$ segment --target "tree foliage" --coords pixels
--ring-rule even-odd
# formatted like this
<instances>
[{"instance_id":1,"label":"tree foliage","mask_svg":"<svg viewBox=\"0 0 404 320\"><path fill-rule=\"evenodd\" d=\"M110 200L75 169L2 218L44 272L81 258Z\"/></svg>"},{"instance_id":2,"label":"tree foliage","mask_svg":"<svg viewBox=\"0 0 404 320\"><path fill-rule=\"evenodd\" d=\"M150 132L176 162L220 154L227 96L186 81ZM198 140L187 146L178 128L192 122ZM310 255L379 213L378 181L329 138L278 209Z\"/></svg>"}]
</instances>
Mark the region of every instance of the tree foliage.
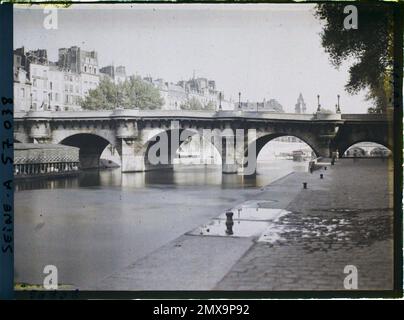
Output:
<instances>
[{"instance_id":1,"label":"tree foliage","mask_svg":"<svg viewBox=\"0 0 404 320\"><path fill-rule=\"evenodd\" d=\"M270 99L267 103L269 104L270 108L274 110L275 112L279 112L283 113L284 111L283 106L275 99Z\"/></svg>"},{"instance_id":2,"label":"tree foliage","mask_svg":"<svg viewBox=\"0 0 404 320\"><path fill-rule=\"evenodd\" d=\"M180 105L180 108L183 110L214 110L214 104L210 102L206 105L203 105L196 97L192 97Z\"/></svg>"},{"instance_id":3,"label":"tree foliage","mask_svg":"<svg viewBox=\"0 0 404 320\"><path fill-rule=\"evenodd\" d=\"M216 106L214 102L210 101L205 105L205 110L207 110L214 111L216 108Z\"/></svg>"},{"instance_id":4,"label":"tree foliage","mask_svg":"<svg viewBox=\"0 0 404 320\"><path fill-rule=\"evenodd\" d=\"M133 76L123 82L115 83L108 77L105 77L101 79L97 88L89 91L89 93L81 103L83 109L91 110L108 109L114 109L118 107L128 109L147 109L151 110L156 109L160 109L164 102L163 101L158 90L150 84L142 80L141 77Z\"/></svg>"},{"instance_id":5,"label":"tree foliage","mask_svg":"<svg viewBox=\"0 0 404 320\"><path fill-rule=\"evenodd\" d=\"M383 3L367 3L363 2L355 3L358 13L358 29L344 29L344 19L349 15L343 11L347 4L342 2L336 3L319 3L316 8L316 16L325 23L321 36L322 45L329 55L330 61L336 68L340 67L343 61L350 61L349 78L345 88L348 93L354 94L363 89L368 89L367 99L374 101L374 107L369 109L369 112L384 112L391 103L393 68L393 8Z\"/></svg>"}]
</instances>

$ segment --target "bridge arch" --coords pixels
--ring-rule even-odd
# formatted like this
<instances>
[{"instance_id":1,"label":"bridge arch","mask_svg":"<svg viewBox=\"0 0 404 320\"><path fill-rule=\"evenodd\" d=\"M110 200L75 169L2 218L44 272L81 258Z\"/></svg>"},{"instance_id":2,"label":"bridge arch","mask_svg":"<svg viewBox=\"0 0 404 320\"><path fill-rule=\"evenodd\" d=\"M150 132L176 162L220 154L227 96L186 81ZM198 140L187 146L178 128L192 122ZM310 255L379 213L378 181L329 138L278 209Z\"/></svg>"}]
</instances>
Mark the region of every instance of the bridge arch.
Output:
<instances>
[{"instance_id":1,"label":"bridge arch","mask_svg":"<svg viewBox=\"0 0 404 320\"><path fill-rule=\"evenodd\" d=\"M382 145L392 151L393 149L393 145L392 132L386 124L375 124L372 128L369 124L363 123L361 124L347 124L343 127L342 127L333 143L333 150L338 151L339 155L342 157L349 148L356 144L366 142L370 142Z\"/></svg>"},{"instance_id":2,"label":"bridge arch","mask_svg":"<svg viewBox=\"0 0 404 320\"><path fill-rule=\"evenodd\" d=\"M250 142L249 143L244 155L247 158L243 166L251 168L248 170L249 174L257 174L258 158L260 153L264 148L267 144L276 139L282 137L293 137L298 139L304 143L311 148L312 152L314 152L316 157L321 156L320 152L318 151L316 146L316 142L307 137L303 137L299 135L287 133L270 133L266 134L263 134L256 139ZM254 153L253 144L255 141L255 155ZM252 167L255 170L251 170Z\"/></svg>"},{"instance_id":3,"label":"bridge arch","mask_svg":"<svg viewBox=\"0 0 404 320\"><path fill-rule=\"evenodd\" d=\"M200 161L203 162L209 163L209 159L204 158L204 147L208 148L218 156L214 159L220 158L221 161L221 153L212 142L213 136L206 134L207 130L199 130L191 128L184 129L171 129L165 130L163 129L156 131L148 137L146 141L142 146L140 152L144 160L145 170L152 170L169 168L173 168L174 163L174 159L178 158L178 153L190 139L195 139L195 137L200 137L202 141L201 149L199 149ZM190 164L197 164L199 161L189 161ZM176 145L171 145L173 141ZM168 152L165 156L163 152ZM160 163L156 163L156 161L161 161Z\"/></svg>"},{"instance_id":4,"label":"bridge arch","mask_svg":"<svg viewBox=\"0 0 404 320\"><path fill-rule=\"evenodd\" d=\"M373 157L382 157L389 156L391 154L391 150L387 148L384 148L384 146L382 147L376 147L369 151L370 156Z\"/></svg>"},{"instance_id":5,"label":"bridge arch","mask_svg":"<svg viewBox=\"0 0 404 320\"><path fill-rule=\"evenodd\" d=\"M359 141L352 144L348 146L342 154L340 152L340 157L352 157L356 156L361 157L373 157L384 156L382 157L388 156L392 152L388 145L383 143L373 141L369 141L365 140L366 141ZM370 144L372 145L365 145Z\"/></svg>"},{"instance_id":6,"label":"bridge arch","mask_svg":"<svg viewBox=\"0 0 404 320\"><path fill-rule=\"evenodd\" d=\"M103 152L106 148L110 144L114 146L113 142L97 134L91 133L78 133L69 135L56 143L69 146L78 147L79 149L79 156L81 170L82 169L99 168L100 162L100 157Z\"/></svg>"},{"instance_id":7,"label":"bridge arch","mask_svg":"<svg viewBox=\"0 0 404 320\"><path fill-rule=\"evenodd\" d=\"M253 148L252 147L254 141L256 146L255 159L257 159L260 152L264 147L266 144L273 140L277 138L284 137L288 136L297 138L307 144L313 151L317 157L321 155L317 148L316 141L313 141L311 138L307 137L301 137L303 136L287 133L268 133L270 134L265 134L260 136L256 139L253 141L249 142L247 151L246 149L245 151L245 155L247 156L249 152L253 152Z\"/></svg>"}]
</instances>

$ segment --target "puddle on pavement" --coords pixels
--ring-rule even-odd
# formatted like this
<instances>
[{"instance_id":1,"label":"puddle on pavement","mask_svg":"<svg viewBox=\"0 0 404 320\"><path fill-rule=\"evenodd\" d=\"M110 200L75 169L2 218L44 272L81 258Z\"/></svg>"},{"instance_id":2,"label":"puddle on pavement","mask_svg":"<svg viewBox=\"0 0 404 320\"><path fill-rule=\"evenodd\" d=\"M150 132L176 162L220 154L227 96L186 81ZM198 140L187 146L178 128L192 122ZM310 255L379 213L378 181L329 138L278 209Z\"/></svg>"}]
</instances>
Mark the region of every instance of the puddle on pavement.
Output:
<instances>
[{"instance_id":1,"label":"puddle on pavement","mask_svg":"<svg viewBox=\"0 0 404 320\"><path fill-rule=\"evenodd\" d=\"M243 220L264 221L273 221L278 219L282 216L286 214L287 211L280 209L259 208L255 208L243 207L245 208L240 208L236 210L232 210L233 214L233 220ZM217 218L222 219L226 219L226 214L224 213Z\"/></svg>"},{"instance_id":2,"label":"puddle on pavement","mask_svg":"<svg viewBox=\"0 0 404 320\"><path fill-rule=\"evenodd\" d=\"M281 209L277 209L269 207L275 202L270 200L249 200L227 211L233 212L233 219L232 234L227 234L226 218L226 212L213 219L208 223L198 227L187 234L193 235L208 236L244 237L259 237L266 230L270 229L272 224L288 213L288 211Z\"/></svg>"},{"instance_id":3,"label":"puddle on pavement","mask_svg":"<svg viewBox=\"0 0 404 320\"><path fill-rule=\"evenodd\" d=\"M189 233L189 234L193 235L210 236L215 236L238 237L246 237L259 236L262 231L269 225L269 222L263 221L250 221L242 220L235 221L232 229L234 234L230 235L226 233L226 220L220 219L213 219L207 224L199 227Z\"/></svg>"},{"instance_id":4,"label":"puddle on pavement","mask_svg":"<svg viewBox=\"0 0 404 320\"><path fill-rule=\"evenodd\" d=\"M279 243L297 243L302 244L311 252L321 250L325 251L337 248L343 243L344 247L358 245L365 246L377 239L386 239L391 232L392 221L386 210L373 209L374 213L370 210L363 215L348 209L331 210L331 213L305 214L273 208L276 201L260 200L251 200L242 203L229 210L233 212L233 235L226 234L226 216L225 212L187 234L202 236L245 237L253 237L258 242L263 242L272 244Z\"/></svg>"}]
</instances>

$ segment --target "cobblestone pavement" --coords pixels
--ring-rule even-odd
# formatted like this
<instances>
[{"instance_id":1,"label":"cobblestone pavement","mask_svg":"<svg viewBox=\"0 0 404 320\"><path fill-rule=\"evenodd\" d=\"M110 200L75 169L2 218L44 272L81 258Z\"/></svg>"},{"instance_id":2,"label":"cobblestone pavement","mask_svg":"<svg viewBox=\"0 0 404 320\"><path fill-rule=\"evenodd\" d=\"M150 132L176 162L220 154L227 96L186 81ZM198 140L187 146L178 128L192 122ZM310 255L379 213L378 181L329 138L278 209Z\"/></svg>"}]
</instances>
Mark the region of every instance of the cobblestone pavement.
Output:
<instances>
[{"instance_id":1,"label":"cobblestone pavement","mask_svg":"<svg viewBox=\"0 0 404 320\"><path fill-rule=\"evenodd\" d=\"M311 174L297 173L268 186L260 196L261 199L274 199L279 192L279 185L302 185L302 181L308 183L308 189L301 189L285 208L291 212L275 222L272 232L277 234L276 242L257 242L249 249L216 286L215 290L344 290L344 268L347 264L356 266L358 271L358 290L388 290L393 288L393 211L392 207L393 191L392 171L388 161L364 159L356 160L346 159L340 161L334 166L328 166L327 170L321 169ZM325 175L323 179L319 179L321 174Z\"/></svg>"}]
</instances>

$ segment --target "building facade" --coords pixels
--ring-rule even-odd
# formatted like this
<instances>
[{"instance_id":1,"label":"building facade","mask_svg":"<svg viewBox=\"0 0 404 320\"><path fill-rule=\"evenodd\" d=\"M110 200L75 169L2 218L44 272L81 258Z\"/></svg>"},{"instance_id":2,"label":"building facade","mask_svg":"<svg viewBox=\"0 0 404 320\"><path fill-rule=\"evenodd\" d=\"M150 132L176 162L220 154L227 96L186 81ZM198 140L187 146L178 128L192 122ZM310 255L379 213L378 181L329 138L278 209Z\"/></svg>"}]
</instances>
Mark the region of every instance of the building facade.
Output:
<instances>
[{"instance_id":1,"label":"building facade","mask_svg":"<svg viewBox=\"0 0 404 320\"><path fill-rule=\"evenodd\" d=\"M59 49L59 57L57 65L60 70L74 74L79 74L81 83L81 95L87 95L91 89L95 89L98 85L99 81L99 76L98 55L96 51L88 51L82 50L80 47L74 46L69 48L63 48Z\"/></svg>"},{"instance_id":2,"label":"building facade","mask_svg":"<svg viewBox=\"0 0 404 320\"><path fill-rule=\"evenodd\" d=\"M14 70L14 88L13 86L14 94L14 112L17 112L29 110L31 103L31 84L28 78L27 73L23 68L18 68Z\"/></svg>"},{"instance_id":3,"label":"building facade","mask_svg":"<svg viewBox=\"0 0 404 320\"><path fill-rule=\"evenodd\" d=\"M86 73L96 75L98 74L98 55L96 51L88 51L82 50L80 47L74 46L69 48L60 48L59 50L58 65L61 70L66 70L75 73Z\"/></svg>"},{"instance_id":4,"label":"building facade","mask_svg":"<svg viewBox=\"0 0 404 320\"><path fill-rule=\"evenodd\" d=\"M178 110L190 108L190 105L194 105L200 109L219 110L233 110L233 102L225 99L224 94L216 89L215 81L204 78L195 78L185 81L180 81L176 83L167 82L160 78L155 80L151 77L144 77L143 80L150 83L159 90L161 96L164 100L164 104L162 108L166 110Z\"/></svg>"},{"instance_id":5,"label":"building facade","mask_svg":"<svg viewBox=\"0 0 404 320\"><path fill-rule=\"evenodd\" d=\"M105 67L99 69L100 75L102 77L107 77L111 80L116 84L121 83L127 80L128 78L126 74L126 70L125 66L120 66L114 67L113 65L109 65Z\"/></svg>"},{"instance_id":6,"label":"building facade","mask_svg":"<svg viewBox=\"0 0 404 320\"><path fill-rule=\"evenodd\" d=\"M96 89L102 77L107 77L117 84L124 82L128 79L125 66L116 66L110 65L100 68L98 61L98 55L96 51L86 51L77 46L73 46L69 48L59 48L58 53L58 60L54 62L48 60L47 50L42 49L26 51L24 47L14 50L14 88L17 105L16 110L22 111L37 110L68 111L81 111L81 100L85 98L91 90ZM233 101L225 98L224 93L217 90L215 80L195 76L188 80L175 83L149 77L142 78L160 91L159 92L164 101L162 109L169 110L196 109L219 110L235 110L235 105ZM268 109L271 104L271 100L269 104L264 103L262 109Z\"/></svg>"},{"instance_id":7,"label":"building facade","mask_svg":"<svg viewBox=\"0 0 404 320\"><path fill-rule=\"evenodd\" d=\"M16 101L16 110L23 111L33 110L74 111L81 110L80 102L89 92L89 90L94 89L98 86L99 80L99 74L97 53L94 51L86 51L74 46L70 48L63 48L59 49L59 57L57 62L52 62L47 59L47 51L42 49L27 51L23 47L14 50L14 72L16 76L14 78L14 93ZM26 79L22 79L24 71Z\"/></svg>"}]
</instances>

